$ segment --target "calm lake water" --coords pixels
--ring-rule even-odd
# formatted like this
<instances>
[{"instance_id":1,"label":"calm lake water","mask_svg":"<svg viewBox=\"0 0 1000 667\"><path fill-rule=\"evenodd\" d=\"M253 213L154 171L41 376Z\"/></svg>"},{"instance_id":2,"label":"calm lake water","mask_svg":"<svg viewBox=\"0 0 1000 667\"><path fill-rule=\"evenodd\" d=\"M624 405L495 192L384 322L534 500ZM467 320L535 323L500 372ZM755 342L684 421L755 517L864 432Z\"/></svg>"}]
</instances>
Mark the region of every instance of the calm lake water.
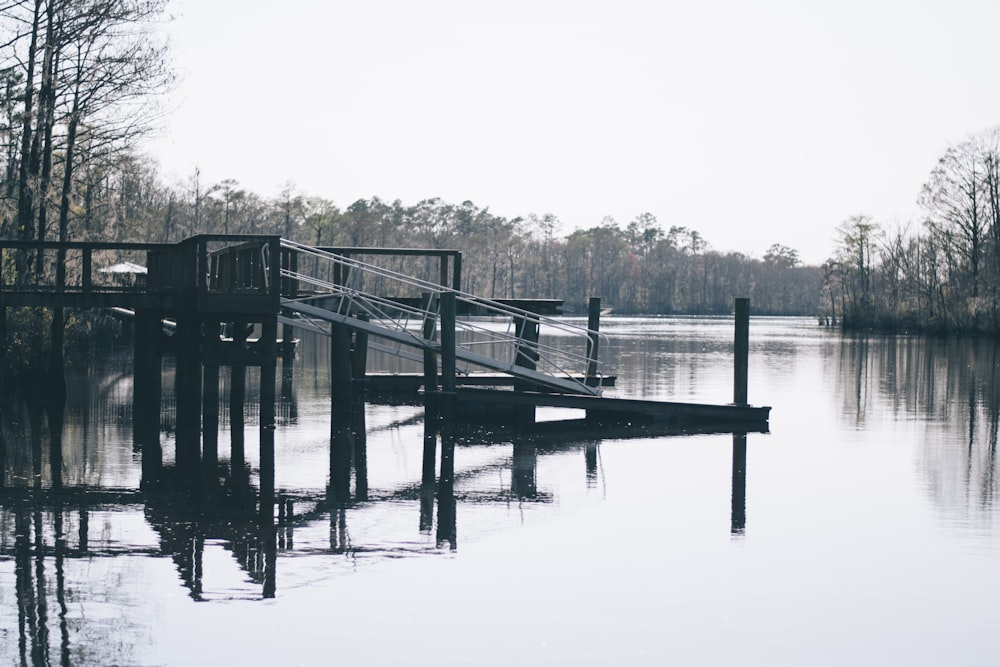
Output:
<instances>
[{"instance_id":1,"label":"calm lake water","mask_svg":"<svg viewBox=\"0 0 1000 667\"><path fill-rule=\"evenodd\" d=\"M0 528L0 664L229 665L996 665L1000 657L994 634L1000 618L1000 516L996 459L1000 397L997 343L983 340L930 341L907 337L844 338L809 319L755 318L751 321L750 402L772 407L769 433L748 433L745 491L733 489L733 434L615 438L598 432L554 438L464 438L457 447L454 516L420 495L424 411L419 405L367 406L367 472L358 501L338 510L325 503L329 473L330 403L325 342L304 338L278 410L276 485L293 507L268 543L234 492L206 511L138 493L142 465L132 443L130 359L126 352L74 375L61 434L62 476L54 480L49 431L33 446L25 410L7 410L3 434L8 450ZM609 318L602 322L617 383L612 395L726 404L732 397L732 319ZM173 459L169 377L165 377L164 459ZM255 483L257 426L251 408L246 431L247 456ZM219 452L227 460L231 435L224 419ZM46 490L58 483L88 493L53 495ZM27 493L38 473L43 491Z\"/></svg>"}]
</instances>

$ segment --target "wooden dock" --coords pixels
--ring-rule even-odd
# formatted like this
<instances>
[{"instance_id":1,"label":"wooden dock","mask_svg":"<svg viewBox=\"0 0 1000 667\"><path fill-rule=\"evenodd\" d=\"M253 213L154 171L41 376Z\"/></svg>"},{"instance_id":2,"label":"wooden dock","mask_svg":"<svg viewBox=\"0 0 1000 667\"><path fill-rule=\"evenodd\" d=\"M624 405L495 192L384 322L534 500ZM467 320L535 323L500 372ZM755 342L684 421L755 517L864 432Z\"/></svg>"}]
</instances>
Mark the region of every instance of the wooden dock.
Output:
<instances>
[{"instance_id":1,"label":"wooden dock","mask_svg":"<svg viewBox=\"0 0 1000 667\"><path fill-rule=\"evenodd\" d=\"M332 365L331 412L333 421L343 421L345 406L378 392L354 390L368 387L433 395L447 418L489 421L495 417L527 425L534 422L534 408L548 406L583 410L589 423L644 422L766 431L770 408L746 405L746 376L748 303L737 299L733 404L711 405L606 397L601 388L612 385L614 378L599 368L601 299L591 299L586 328L546 316L560 311L561 299L491 300L461 292L461 254L452 250L319 248L293 243L276 236L200 235L175 244L73 243L0 241L0 265L15 267L61 263L68 268L50 283L0 282L0 354L6 354L7 307L90 308L128 309L135 317L135 439L143 454L144 479L156 477L162 461L159 424L164 323L169 321L176 364L177 425L176 462L182 469L217 460L219 366L232 367L231 425L242 431L245 367L260 367L261 487L273 487L276 362L294 356L281 340L292 340L296 326L330 335ZM371 337L409 348L408 357L424 364L420 375L368 375L365 364ZM499 316L511 322L505 338L490 339L490 346L506 348L508 357L490 356L455 340L458 327L481 316L493 324ZM439 261L436 283L411 278L356 260L356 256L401 254ZM147 266L147 274L129 281L99 269L104 263L125 261ZM542 326L574 328L558 348L545 346L539 337ZM564 368L555 357L570 338L581 348L568 355L580 368ZM357 284L391 284L411 295L365 293ZM456 361L481 369L483 373L459 375ZM316 266L325 261L323 275L298 271L300 266ZM416 319L416 326L395 322L401 314ZM237 443L232 456L242 460L242 445ZM488 327L471 328L465 332L488 332ZM0 396L7 393L0 375Z\"/></svg>"}]
</instances>

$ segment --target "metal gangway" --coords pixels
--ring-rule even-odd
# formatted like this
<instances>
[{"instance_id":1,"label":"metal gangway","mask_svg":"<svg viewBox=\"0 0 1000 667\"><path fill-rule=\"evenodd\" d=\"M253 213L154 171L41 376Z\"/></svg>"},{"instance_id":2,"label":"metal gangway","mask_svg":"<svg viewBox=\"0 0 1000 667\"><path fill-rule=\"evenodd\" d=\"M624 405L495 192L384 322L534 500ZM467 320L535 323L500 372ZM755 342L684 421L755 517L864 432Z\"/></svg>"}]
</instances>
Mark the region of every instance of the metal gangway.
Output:
<instances>
[{"instance_id":1,"label":"metal gangway","mask_svg":"<svg viewBox=\"0 0 1000 667\"><path fill-rule=\"evenodd\" d=\"M369 339L369 347L423 363L425 350L441 353L437 332L442 322L441 293L454 293L459 313L476 312L476 316L455 317L456 373L468 375L485 371L499 372L548 391L599 396L602 372L596 351L608 347L598 341L598 332L555 318L549 317L404 274L334 252L282 239L282 253L295 253L297 261L283 261L280 276L287 287L282 289L280 322L323 335L331 335L330 323L342 324L386 342ZM383 295L420 294L421 298L401 299ZM541 341L531 333L546 333L548 342ZM308 265L311 271L299 269Z\"/></svg>"}]
</instances>

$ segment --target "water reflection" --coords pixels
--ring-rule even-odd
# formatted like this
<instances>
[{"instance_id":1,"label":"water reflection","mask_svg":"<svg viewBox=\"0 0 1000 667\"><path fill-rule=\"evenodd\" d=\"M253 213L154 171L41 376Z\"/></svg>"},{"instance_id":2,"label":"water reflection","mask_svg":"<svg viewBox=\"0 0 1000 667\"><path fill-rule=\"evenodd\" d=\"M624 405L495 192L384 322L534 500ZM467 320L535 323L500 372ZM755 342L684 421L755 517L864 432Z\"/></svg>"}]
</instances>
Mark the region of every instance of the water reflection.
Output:
<instances>
[{"instance_id":1,"label":"water reflection","mask_svg":"<svg viewBox=\"0 0 1000 667\"><path fill-rule=\"evenodd\" d=\"M864 428L873 423L922 424L922 429L914 434L920 446L919 462L928 495L959 520L975 519L990 522L998 491L997 462L998 425L1000 421L1000 343L986 338L967 338L930 339L901 336L897 337L857 337L842 340L837 360L843 419L855 428Z\"/></svg>"},{"instance_id":2,"label":"water reflection","mask_svg":"<svg viewBox=\"0 0 1000 667\"><path fill-rule=\"evenodd\" d=\"M573 476L585 490L604 486L600 447L606 440L650 439L690 432L648 425L596 431L585 423L578 429L541 425L532 432L449 428L432 396L427 405L387 422L370 423L369 409L358 395L332 402L320 381L310 393L307 380L320 372L310 367L296 375L281 371L278 410L287 453L278 460L277 484L260 484L266 474L252 434L247 439L243 428L258 422L259 370L208 371L201 398L209 403L200 437L175 432L176 402L170 376L163 381L164 407L159 422L167 428L155 437L163 452L154 484L142 484L144 446L137 447L130 428L132 388L127 359L104 373L84 370L87 390L71 394L67 409L42 409L23 404L3 406L4 491L0 496L0 558L13 560L20 662L25 664L133 662L129 648L81 648L77 639L87 616L72 609L149 607L148 595L164 595L163 586L147 590L144 578L151 567L129 560L136 557L170 563L175 583L191 601L204 603L278 598L286 577L302 576L293 556L359 560L458 552L460 528L466 542L481 529L468 516L476 507L550 507L559 496L558 483L546 474L548 457L578 456ZM321 456L304 459L304 467L325 469L325 484L281 483L282 464L295 463L297 435L319 422L329 425ZM388 472L386 442L402 433L418 447L422 446L415 474ZM743 467L737 466L737 441L734 437L732 532L745 531L745 439L743 435ZM145 629L125 625L115 630L140 639ZM109 572L106 580L88 580L91 568ZM394 516L406 513L406 528L396 528ZM88 564L71 576L67 563ZM134 624L145 624L149 617L139 614ZM180 439L181 458L173 451Z\"/></svg>"},{"instance_id":3,"label":"water reflection","mask_svg":"<svg viewBox=\"0 0 1000 667\"><path fill-rule=\"evenodd\" d=\"M223 466L223 481L212 486L203 486L194 492L186 481L176 485L169 482L144 495L144 516L159 536L159 553L170 556L184 585L194 600L210 599L203 585L204 572L203 559L206 541L224 543L251 583L260 587L260 594L252 597L270 598L274 596L276 587L277 534L274 519L274 500L250 486L241 476L227 476ZM167 479L175 478L175 470L168 472ZM232 591L225 596L233 598Z\"/></svg>"}]
</instances>

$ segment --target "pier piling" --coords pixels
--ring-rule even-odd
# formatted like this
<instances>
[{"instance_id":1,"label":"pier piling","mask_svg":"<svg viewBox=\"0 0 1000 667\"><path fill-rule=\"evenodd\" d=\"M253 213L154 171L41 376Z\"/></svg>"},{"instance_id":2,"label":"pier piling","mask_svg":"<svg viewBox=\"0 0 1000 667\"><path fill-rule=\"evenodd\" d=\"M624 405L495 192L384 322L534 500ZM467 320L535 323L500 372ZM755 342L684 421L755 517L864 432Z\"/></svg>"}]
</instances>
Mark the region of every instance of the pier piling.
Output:
<instances>
[{"instance_id":1,"label":"pier piling","mask_svg":"<svg viewBox=\"0 0 1000 667\"><path fill-rule=\"evenodd\" d=\"M748 405L748 365L749 343L749 298L736 298L735 303L735 334L734 355L735 359L734 378L734 403L740 405Z\"/></svg>"}]
</instances>

